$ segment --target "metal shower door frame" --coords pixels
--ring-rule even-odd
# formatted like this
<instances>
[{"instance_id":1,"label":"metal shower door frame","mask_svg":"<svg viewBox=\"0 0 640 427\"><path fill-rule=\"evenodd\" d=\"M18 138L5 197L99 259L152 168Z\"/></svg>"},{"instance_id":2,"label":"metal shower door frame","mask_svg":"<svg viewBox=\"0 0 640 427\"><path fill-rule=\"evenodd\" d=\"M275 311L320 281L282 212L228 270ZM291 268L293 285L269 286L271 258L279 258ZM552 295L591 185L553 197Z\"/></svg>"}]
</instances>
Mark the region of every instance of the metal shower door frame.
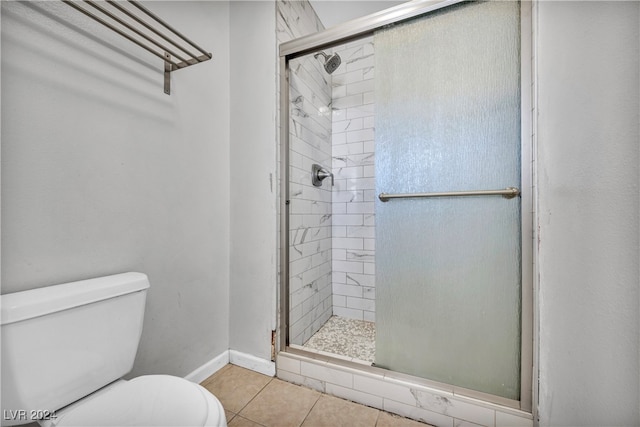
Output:
<instances>
[{"instance_id":1,"label":"metal shower door frame","mask_svg":"<svg viewBox=\"0 0 640 427\"><path fill-rule=\"evenodd\" d=\"M532 165L534 160L533 123L534 119L532 25L533 2L521 1L521 186L520 190L521 204L522 279L521 350L521 390L519 402L470 390L464 390L468 396L534 413L537 399L537 330L534 326L537 310L535 271L535 243L536 239L533 170ZM326 49L368 36L387 25L396 24L466 0L421 0L406 3L303 37L281 44L279 49L280 101L280 265L278 351L292 351L288 346L289 288L289 107L289 75L288 64L290 60L310 53ZM362 366L363 370L374 372L382 371L387 375L394 373L380 368ZM337 358L331 360L337 364L345 363Z\"/></svg>"}]
</instances>

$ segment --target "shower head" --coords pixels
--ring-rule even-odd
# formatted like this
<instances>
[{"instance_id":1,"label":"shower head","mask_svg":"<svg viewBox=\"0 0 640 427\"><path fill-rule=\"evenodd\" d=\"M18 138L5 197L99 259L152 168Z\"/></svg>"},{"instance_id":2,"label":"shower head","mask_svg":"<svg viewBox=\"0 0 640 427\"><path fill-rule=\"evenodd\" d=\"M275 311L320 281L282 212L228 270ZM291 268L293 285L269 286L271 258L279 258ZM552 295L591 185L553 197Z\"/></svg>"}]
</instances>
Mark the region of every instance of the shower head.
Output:
<instances>
[{"instance_id":1,"label":"shower head","mask_svg":"<svg viewBox=\"0 0 640 427\"><path fill-rule=\"evenodd\" d=\"M341 63L341 57L336 53L328 56L323 52L319 52L314 55L315 58L318 58L318 56L322 55L324 59L324 68L327 73L331 74L338 68Z\"/></svg>"}]
</instances>

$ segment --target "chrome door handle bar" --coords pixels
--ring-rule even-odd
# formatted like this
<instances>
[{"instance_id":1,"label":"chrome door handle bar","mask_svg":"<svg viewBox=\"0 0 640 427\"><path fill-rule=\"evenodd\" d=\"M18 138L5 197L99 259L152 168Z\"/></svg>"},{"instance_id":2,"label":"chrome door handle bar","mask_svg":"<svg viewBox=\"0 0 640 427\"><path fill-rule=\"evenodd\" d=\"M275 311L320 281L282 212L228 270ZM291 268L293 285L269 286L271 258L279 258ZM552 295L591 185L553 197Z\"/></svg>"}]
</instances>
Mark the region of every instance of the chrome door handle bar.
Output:
<instances>
[{"instance_id":1,"label":"chrome door handle bar","mask_svg":"<svg viewBox=\"0 0 640 427\"><path fill-rule=\"evenodd\" d=\"M520 194L520 189L513 187L509 187L502 190L483 190L467 191L445 192L419 193L400 193L394 194L380 193L378 197L382 202L386 202L392 199L407 198L418 198L441 197L454 197L475 196L496 195L500 195L507 199L514 198Z\"/></svg>"}]
</instances>

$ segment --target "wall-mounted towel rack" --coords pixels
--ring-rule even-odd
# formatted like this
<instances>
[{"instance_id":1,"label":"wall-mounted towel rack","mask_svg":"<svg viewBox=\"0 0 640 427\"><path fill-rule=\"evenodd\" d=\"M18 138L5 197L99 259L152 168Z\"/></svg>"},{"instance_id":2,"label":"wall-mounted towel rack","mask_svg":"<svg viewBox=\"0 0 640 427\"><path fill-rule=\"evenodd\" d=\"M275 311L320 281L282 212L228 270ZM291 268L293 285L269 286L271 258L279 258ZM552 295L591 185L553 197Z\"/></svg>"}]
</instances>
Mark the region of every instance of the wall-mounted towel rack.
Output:
<instances>
[{"instance_id":1,"label":"wall-mounted towel rack","mask_svg":"<svg viewBox=\"0 0 640 427\"><path fill-rule=\"evenodd\" d=\"M80 2L71 0L62 0L63 2L106 27L158 57L164 61L164 92L170 95L170 73L174 71L212 59L212 54L206 51L176 30L148 9L135 0L126 1L136 9L129 7L124 7L125 2L109 0L102 2L112 6L112 10L91 0L82 1L100 13L95 13L84 7L80 6ZM167 36L157 28L157 23L168 30L181 40L177 41ZM125 16L146 29L152 33L145 33L126 20ZM180 43L186 43L201 54L197 55L191 52ZM131 34L133 33L147 42L153 44L156 48L151 47ZM144 15L156 22L152 25L143 19ZM124 32L122 28L126 29L130 33ZM162 53L156 49L162 49Z\"/></svg>"}]
</instances>

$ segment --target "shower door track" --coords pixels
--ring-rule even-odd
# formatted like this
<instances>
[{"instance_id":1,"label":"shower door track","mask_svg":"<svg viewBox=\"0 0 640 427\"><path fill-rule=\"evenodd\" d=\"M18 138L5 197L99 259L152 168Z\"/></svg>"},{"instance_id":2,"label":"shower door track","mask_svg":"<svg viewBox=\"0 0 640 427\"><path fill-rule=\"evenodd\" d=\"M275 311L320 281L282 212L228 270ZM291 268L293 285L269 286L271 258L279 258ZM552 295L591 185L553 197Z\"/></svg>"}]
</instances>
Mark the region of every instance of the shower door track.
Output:
<instances>
[{"instance_id":1,"label":"shower door track","mask_svg":"<svg viewBox=\"0 0 640 427\"><path fill-rule=\"evenodd\" d=\"M376 30L446 7L465 2L465 0L423 0L405 3L392 8L344 23L320 32L282 43L279 48L280 98L280 195L280 277L278 351L327 360L333 363L387 376L397 376L400 380L410 378L414 381L444 390L451 389L450 385L440 383L372 366L363 365L290 347L288 342L289 316L289 104L289 80L288 61L319 50L323 50L354 40L373 35ZM534 327L536 309L534 270L534 244L536 237L534 223L535 208L534 204L533 153L533 124L534 116L532 55L533 3L529 1L521 1L521 211L522 255L521 376L520 401L511 400L473 390L462 389L462 395L532 413L536 419L537 385L537 333Z\"/></svg>"}]
</instances>

